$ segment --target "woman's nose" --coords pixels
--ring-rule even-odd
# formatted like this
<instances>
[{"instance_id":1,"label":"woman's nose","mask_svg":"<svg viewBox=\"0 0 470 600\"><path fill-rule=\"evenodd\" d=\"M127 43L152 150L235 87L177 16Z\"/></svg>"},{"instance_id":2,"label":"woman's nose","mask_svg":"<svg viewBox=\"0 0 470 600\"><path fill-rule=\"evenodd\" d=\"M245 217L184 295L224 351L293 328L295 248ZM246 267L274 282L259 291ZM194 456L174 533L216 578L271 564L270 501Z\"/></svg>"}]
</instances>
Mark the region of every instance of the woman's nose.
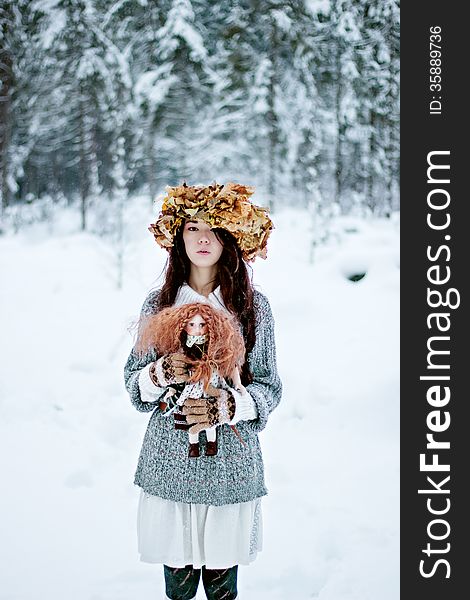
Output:
<instances>
[{"instance_id":1,"label":"woman's nose","mask_svg":"<svg viewBox=\"0 0 470 600\"><path fill-rule=\"evenodd\" d=\"M209 243L209 237L207 233L201 233L199 239L199 243Z\"/></svg>"}]
</instances>

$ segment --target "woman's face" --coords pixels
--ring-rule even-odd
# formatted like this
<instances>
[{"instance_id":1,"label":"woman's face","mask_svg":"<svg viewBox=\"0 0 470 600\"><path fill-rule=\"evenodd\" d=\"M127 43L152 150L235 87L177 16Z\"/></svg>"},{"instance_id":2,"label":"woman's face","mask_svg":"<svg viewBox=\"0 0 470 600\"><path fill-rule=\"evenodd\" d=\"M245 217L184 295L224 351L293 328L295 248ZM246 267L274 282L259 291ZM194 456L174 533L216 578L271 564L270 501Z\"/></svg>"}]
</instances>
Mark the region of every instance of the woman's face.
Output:
<instances>
[{"instance_id":1,"label":"woman's face","mask_svg":"<svg viewBox=\"0 0 470 600\"><path fill-rule=\"evenodd\" d=\"M198 267L211 267L217 263L222 253L223 247L222 243L218 240L215 234L211 229L209 225L199 219L194 221L187 221L184 226L183 233L183 240L187 256L192 263Z\"/></svg>"},{"instance_id":2,"label":"woman's face","mask_svg":"<svg viewBox=\"0 0 470 600\"><path fill-rule=\"evenodd\" d=\"M190 318L186 325L185 330L188 335L197 336L203 335L207 333L207 327L206 323L204 319L199 313Z\"/></svg>"}]
</instances>

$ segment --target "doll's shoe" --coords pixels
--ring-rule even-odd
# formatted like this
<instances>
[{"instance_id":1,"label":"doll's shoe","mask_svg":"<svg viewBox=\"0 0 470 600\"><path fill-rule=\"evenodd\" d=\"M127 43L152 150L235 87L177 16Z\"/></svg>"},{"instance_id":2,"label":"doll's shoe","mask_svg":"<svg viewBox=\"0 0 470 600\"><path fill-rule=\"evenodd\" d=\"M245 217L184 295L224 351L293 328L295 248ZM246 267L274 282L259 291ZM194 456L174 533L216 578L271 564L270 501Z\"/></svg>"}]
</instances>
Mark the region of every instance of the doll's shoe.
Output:
<instances>
[{"instance_id":1,"label":"doll's shoe","mask_svg":"<svg viewBox=\"0 0 470 600\"><path fill-rule=\"evenodd\" d=\"M194 457L198 457L200 456L199 447L199 443L189 444L189 457L194 458Z\"/></svg>"},{"instance_id":2,"label":"doll's shoe","mask_svg":"<svg viewBox=\"0 0 470 600\"><path fill-rule=\"evenodd\" d=\"M206 449L205 454L207 456L213 456L217 454L217 449L218 451L217 445L217 441L208 441L206 445Z\"/></svg>"}]
</instances>

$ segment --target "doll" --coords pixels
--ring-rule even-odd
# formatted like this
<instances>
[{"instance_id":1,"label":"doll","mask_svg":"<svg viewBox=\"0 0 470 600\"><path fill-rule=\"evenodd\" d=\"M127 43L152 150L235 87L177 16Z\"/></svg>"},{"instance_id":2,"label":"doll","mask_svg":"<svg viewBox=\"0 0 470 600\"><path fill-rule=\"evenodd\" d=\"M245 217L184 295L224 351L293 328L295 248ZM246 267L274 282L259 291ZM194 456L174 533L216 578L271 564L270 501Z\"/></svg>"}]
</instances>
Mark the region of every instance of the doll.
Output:
<instances>
[{"instance_id":1,"label":"doll","mask_svg":"<svg viewBox=\"0 0 470 600\"><path fill-rule=\"evenodd\" d=\"M188 430L189 426L181 410L187 398L200 398L217 397L233 388L240 392L244 391L240 377L240 368L246 355L243 338L236 323L232 317L208 304L194 303L176 307L165 308L155 315L147 316L141 327L138 344L140 348L154 348L159 355L183 353L189 365L189 378L185 383L171 383L160 405L166 416L174 415L176 429ZM207 439L206 456L213 456L217 454L217 430L216 426L205 430ZM189 457L199 457L199 433L189 433Z\"/></svg>"}]
</instances>

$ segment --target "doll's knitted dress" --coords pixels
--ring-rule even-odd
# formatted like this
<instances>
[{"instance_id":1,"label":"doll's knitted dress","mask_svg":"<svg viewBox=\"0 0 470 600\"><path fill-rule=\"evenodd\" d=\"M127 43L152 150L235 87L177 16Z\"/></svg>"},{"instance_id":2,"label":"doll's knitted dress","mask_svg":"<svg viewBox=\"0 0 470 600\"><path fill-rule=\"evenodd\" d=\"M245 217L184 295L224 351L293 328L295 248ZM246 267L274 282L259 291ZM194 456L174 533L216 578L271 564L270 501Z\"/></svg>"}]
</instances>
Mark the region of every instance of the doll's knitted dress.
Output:
<instances>
[{"instance_id":1,"label":"doll's knitted dress","mask_svg":"<svg viewBox=\"0 0 470 600\"><path fill-rule=\"evenodd\" d=\"M216 457L187 458L187 431L174 431L173 420L166 418L157 407L167 389L155 387L148 372L155 355L139 363L132 352L125 367L126 385L135 406L142 411L153 411L144 441L134 482L141 487L137 519L138 547L142 561L180 567L192 564L196 569L204 565L210 569L225 568L238 564L248 564L254 560L262 545L261 497L267 493L264 483L263 465L257 432L265 426L268 414L277 406L281 396L282 387L276 369L272 316L269 309L263 316L272 321L265 324L271 332L271 336L262 335L263 323L259 318L257 326L259 359L251 365L255 381L247 386L247 392L240 394L228 386L235 398L237 428L245 442L243 446L228 425L218 426L219 450ZM200 295L185 283L179 290L174 306L196 302L208 302L216 308L225 310L219 287L207 297ZM269 305L264 297L258 292L258 302ZM149 298L142 309L151 312ZM200 432L201 443L205 441L205 432Z\"/></svg>"}]
</instances>

